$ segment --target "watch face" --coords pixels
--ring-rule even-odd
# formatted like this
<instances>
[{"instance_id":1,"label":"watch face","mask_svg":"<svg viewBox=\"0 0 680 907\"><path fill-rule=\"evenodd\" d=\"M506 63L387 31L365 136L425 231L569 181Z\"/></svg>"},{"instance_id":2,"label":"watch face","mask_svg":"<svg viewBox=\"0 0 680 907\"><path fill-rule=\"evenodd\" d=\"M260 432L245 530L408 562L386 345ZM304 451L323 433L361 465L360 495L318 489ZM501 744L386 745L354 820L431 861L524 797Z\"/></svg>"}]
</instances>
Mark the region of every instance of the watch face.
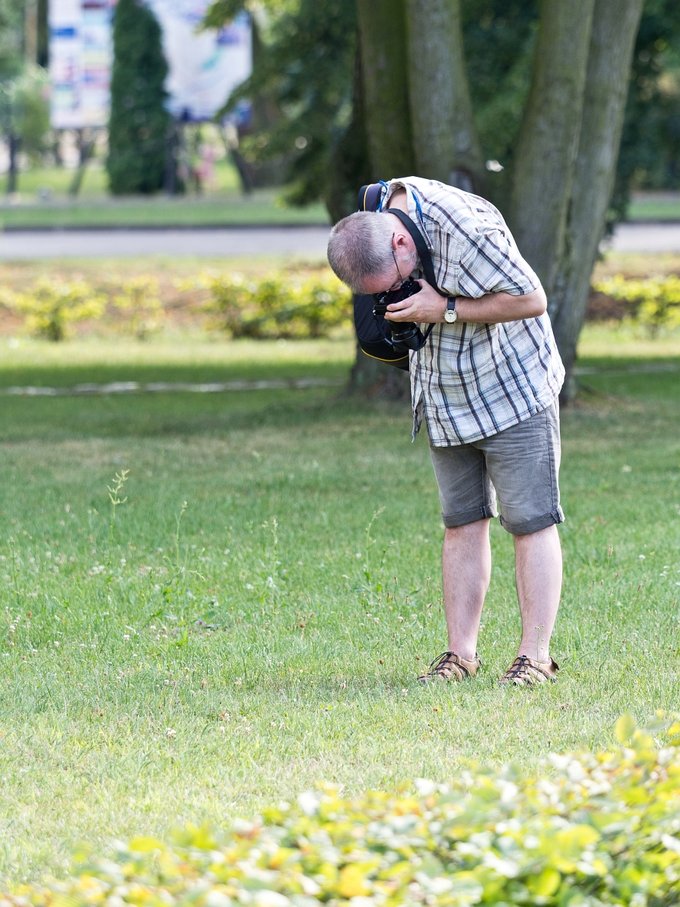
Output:
<instances>
[{"instance_id":1,"label":"watch face","mask_svg":"<svg viewBox=\"0 0 680 907\"><path fill-rule=\"evenodd\" d=\"M454 323L457 316L455 310L447 309L444 316L446 323Z\"/></svg>"}]
</instances>

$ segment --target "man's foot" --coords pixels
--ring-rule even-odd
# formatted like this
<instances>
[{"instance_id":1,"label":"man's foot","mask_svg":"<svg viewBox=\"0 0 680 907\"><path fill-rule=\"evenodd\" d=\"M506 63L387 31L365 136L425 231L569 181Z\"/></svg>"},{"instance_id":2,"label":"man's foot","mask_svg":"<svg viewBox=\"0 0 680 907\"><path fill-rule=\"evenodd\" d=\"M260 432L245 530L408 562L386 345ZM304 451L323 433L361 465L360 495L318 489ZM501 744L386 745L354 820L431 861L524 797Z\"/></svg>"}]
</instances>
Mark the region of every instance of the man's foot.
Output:
<instances>
[{"instance_id":1,"label":"man's foot","mask_svg":"<svg viewBox=\"0 0 680 907\"><path fill-rule=\"evenodd\" d=\"M552 658L547 662L539 662L531 659L524 655L519 655L500 680L500 684L524 686L528 686L548 682L555 682L559 668Z\"/></svg>"},{"instance_id":2,"label":"man's foot","mask_svg":"<svg viewBox=\"0 0 680 907\"><path fill-rule=\"evenodd\" d=\"M475 676L481 665L481 661L477 655L473 661L464 659L450 651L447 651L431 662L428 672L418 677L419 682L425 684L435 681L461 681Z\"/></svg>"}]
</instances>

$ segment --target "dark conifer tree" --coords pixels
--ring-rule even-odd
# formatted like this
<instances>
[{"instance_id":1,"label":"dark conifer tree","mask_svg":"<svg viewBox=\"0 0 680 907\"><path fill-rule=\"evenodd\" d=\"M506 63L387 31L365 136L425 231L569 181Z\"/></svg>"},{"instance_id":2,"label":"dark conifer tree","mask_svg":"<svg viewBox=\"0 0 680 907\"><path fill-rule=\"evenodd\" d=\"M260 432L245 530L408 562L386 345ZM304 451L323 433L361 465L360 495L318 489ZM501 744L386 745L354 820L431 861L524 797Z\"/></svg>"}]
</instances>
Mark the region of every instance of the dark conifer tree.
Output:
<instances>
[{"instance_id":1,"label":"dark conifer tree","mask_svg":"<svg viewBox=\"0 0 680 907\"><path fill-rule=\"evenodd\" d=\"M113 51L114 57L111 85L111 108L109 124L109 150L107 165L110 191L116 195L155 192L167 184L169 162L166 155L173 121L165 106L166 94L164 86L168 68L162 49L161 29L153 13L139 0L118 0L115 13L113 31Z\"/></svg>"}]
</instances>

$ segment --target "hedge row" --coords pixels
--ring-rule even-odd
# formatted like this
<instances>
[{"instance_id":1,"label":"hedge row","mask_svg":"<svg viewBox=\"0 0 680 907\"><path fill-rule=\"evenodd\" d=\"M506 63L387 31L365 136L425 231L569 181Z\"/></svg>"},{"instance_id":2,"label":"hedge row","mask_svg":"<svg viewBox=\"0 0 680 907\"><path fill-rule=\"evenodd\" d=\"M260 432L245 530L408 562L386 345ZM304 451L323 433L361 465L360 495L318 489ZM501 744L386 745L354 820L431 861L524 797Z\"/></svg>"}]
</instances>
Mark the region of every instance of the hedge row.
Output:
<instances>
[{"instance_id":1,"label":"hedge row","mask_svg":"<svg viewBox=\"0 0 680 907\"><path fill-rule=\"evenodd\" d=\"M225 833L190 826L171 845L152 838L135 838L107 859L93 859L66 881L24 888L0 898L0 907L59 907L100 904L115 907L126 905L218 907L249 905L256 907L313 907L320 904L365 907L401 905L517 905L667 907L680 903L680 720L659 717L655 727L641 732L629 717L622 717L615 727L620 746L609 752L551 757L541 777L528 779L517 769L487 770L471 767L446 786L418 780L413 791L394 794L372 792L350 801L331 789L302 794L295 805L284 804L268 810L255 822L236 822Z\"/></svg>"},{"instance_id":2,"label":"hedge row","mask_svg":"<svg viewBox=\"0 0 680 907\"><path fill-rule=\"evenodd\" d=\"M106 287L96 287L83 280L61 282L41 279L24 292L0 291L0 308L23 320L28 334L54 341L61 341L71 333L76 325L89 322L101 326L109 324L143 340L162 327L169 308L195 307L217 327L233 336L265 339L325 337L338 326L350 327L351 301L349 291L328 271L301 274L281 272L250 279L237 275L198 274L195 279L174 284L173 290L178 295L171 304L162 298L159 280L153 276L142 276L125 279Z\"/></svg>"},{"instance_id":3,"label":"hedge row","mask_svg":"<svg viewBox=\"0 0 680 907\"><path fill-rule=\"evenodd\" d=\"M651 336L657 335L662 328L674 329L680 327L680 277L674 275L633 280L619 275L595 283L593 289L604 296L624 304L625 317L643 326Z\"/></svg>"},{"instance_id":4,"label":"hedge row","mask_svg":"<svg viewBox=\"0 0 680 907\"><path fill-rule=\"evenodd\" d=\"M33 336L56 342L64 340L76 324L92 321L98 322L107 314L118 323L122 322L128 331L140 339L144 339L162 327L164 316L158 279L149 275L122 280L108 292L93 286L83 279L62 282L41 278L26 291L14 292L5 288L0 294L0 306L13 315L23 317L26 331Z\"/></svg>"},{"instance_id":5,"label":"hedge row","mask_svg":"<svg viewBox=\"0 0 680 907\"><path fill-rule=\"evenodd\" d=\"M337 328L349 328L351 324L351 298L348 290L327 270L295 272L291 270L270 273L262 277L247 277L237 274L201 274L174 286L181 296L170 305L163 300L157 276L145 276L123 279L105 288L95 287L82 280L63 282L41 279L23 293L0 288L0 307L23 319L28 333L55 341L65 339L76 324L87 322L101 324L107 321L142 339L161 329L169 307L192 306L197 295L202 299L198 310L208 317L214 326L235 338L273 339L326 337ZM600 298L615 304L623 317L640 324L654 337L662 329L680 328L680 277L672 275L641 280L630 280L620 276L597 282L593 288Z\"/></svg>"}]
</instances>

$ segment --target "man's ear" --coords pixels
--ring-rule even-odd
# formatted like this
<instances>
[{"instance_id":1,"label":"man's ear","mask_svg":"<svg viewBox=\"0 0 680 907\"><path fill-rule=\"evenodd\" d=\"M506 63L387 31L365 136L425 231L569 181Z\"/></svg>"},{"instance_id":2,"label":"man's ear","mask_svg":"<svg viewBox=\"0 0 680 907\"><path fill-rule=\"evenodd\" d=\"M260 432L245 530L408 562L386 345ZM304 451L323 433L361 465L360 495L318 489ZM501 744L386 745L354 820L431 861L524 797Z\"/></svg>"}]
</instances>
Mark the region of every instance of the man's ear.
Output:
<instances>
[{"instance_id":1,"label":"man's ear","mask_svg":"<svg viewBox=\"0 0 680 907\"><path fill-rule=\"evenodd\" d=\"M395 231L392 242L393 244L394 251L406 251L410 252L414 247L412 239L406 232Z\"/></svg>"}]
</instances>

